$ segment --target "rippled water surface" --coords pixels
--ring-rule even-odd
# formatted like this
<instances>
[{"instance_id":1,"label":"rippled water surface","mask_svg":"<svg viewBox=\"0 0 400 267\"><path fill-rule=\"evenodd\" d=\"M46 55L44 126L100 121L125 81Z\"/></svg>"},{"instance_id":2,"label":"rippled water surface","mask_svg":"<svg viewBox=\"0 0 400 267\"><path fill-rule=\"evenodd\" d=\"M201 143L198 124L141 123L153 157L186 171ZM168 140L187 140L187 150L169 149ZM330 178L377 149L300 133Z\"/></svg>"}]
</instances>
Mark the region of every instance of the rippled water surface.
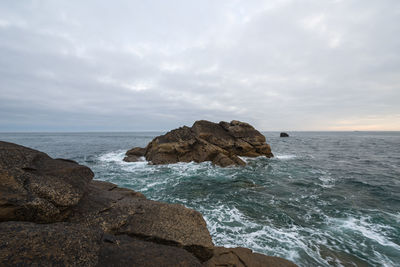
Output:
<instances>
[{"instance_id":1,"label":"rippled water surface","mask_svg":"<svg viewBox=\"0 0 400 267\"><path fill-rule=\"evenodd\" d=\"M226 246L244 246L265 254L279 256L289 259L302 266L399 266L400 260L400 132L295 132L288 138L279 138L276 132L264 132L276 157L271 159L262 158L246 159L247 167L220 168L207 163L182 163L159 166L148 165L147 162L125 163L122 159L126 150L135 146L144 146L159 133L142 133L0 133L0 140L13 142L43 151L52 156L72 159L90 167L95 173L96 179L108 181L142 192L150 199L182 204L200 211L206 220L215 244Z\"/></svg>"}]
</instances>

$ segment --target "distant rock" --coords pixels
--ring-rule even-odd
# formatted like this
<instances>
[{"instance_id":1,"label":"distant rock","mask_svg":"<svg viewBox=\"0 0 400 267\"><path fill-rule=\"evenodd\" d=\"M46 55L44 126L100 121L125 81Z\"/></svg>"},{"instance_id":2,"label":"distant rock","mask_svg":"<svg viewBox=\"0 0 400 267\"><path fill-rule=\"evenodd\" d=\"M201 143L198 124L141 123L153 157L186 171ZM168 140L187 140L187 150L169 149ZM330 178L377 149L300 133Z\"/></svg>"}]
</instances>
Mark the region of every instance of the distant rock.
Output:
<instances>
[{"instance_id":1,"label":"distant rock","mask_svg":"<svg viewBox=\"0 0 400 267\"><path fill-rule=\"evenodd\" d=\"M121 188L111 183L99 181L92 181L93 174L90 169L69 160L53 159L44 153L18 145L0 141L0 266L205 266L262 266L269 266L271 259L286 266L287 261L279 258L268 257L243 248L229 249L214 247L205 222L200 213L177 204L170 204L147 200L143 194L129 189Z\"/></svg>"},{"instance_id":2,"label":"distant rock","mask_svg":"<svg viewBox=\"0 0 400 267\"><path fill-rule=\"evenodd\" d=\"M288 136L290 135L285 132L281 132L280 135L280 137L290 137Z\"/></svg>"},{"instance_id":3,"label":"distant rock","mask_svg":"<svg viewBox=\"0 0 400 267\"><path fill-rule=\"evenodd\" d=\"M138 157L142 155L141 152L145 151L144 156L152 164L165 164L181 162L199 162L210 161L214 164L224 167L232 165L245 165L245 162L239 156L250 157L264 156L269 158L273 156L270 146L266 143L266 139L262 134L249 124L243 122L237 121L215 123L203 120L195 122L191 128L186 126L173 130L164 135L154 138L144 149L134 148L128 151L124 160L128 162L137 161Z\"/></svg>"}]
</instances>

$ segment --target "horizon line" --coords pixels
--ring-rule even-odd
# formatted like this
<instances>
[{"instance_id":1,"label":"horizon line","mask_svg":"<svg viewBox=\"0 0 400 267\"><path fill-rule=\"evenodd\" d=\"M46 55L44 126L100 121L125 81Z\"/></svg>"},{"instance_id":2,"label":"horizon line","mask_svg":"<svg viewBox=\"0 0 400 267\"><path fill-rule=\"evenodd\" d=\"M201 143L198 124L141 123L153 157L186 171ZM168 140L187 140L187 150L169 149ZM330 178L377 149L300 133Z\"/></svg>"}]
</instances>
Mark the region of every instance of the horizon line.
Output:
<instances>
[{"instance_id":1,"label":"horizon line","mask_svg":"<svg viewBox=\"0 0 400 267\"><path fill-rule=\"evenodd\" d=\"M1 134L6 133L118 133L141 132L167 132L173 130L173 129L169 130L95 130L73 131L56 131L58 130L52 131L0 131ZM400 130L257 130L260 132L400 132Z\"/></svg>"}]
</instances>

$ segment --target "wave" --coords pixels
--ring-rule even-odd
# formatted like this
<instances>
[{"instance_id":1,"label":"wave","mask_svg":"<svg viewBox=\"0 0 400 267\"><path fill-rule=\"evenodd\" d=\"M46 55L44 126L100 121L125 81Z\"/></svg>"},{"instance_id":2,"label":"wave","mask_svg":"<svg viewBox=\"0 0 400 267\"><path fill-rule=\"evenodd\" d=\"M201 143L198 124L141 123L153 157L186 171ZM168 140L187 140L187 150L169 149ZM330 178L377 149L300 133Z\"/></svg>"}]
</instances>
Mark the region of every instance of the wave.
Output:
<instances>
[{"instance_id":1,"label":"wave","mask_svg":"<svg viewBox=\"0 0 400 267\"><path fill-rule=\"evenodd\" d=\"M287 155L276 155L275 157L278 159L284 160L288 160L296 158L298 156L291 154Z\"/></svg>"},{"instance_id":2,"label":"wave","mask_svg":"<svg viewBox=\"0 0 400 267\"><path fill-rule=\"evenodd\" d=\"M364 217L358 218L351 217L344 219L331 219L333 223L333 228L338 229L349 230L354 233L355 232L360 234L366 238L383 246L391 247L397 250L400 250L400 245L393 242L389 239L385 233L389 230L393 230L393 228L387 225L382 225L375 223L371 223L369 217Z\"/></svg>"},{"instance_id":3,"label":"wave","mask_svg":"<svg viewBox=\"0 0 400 267\"><path fill-rule=\"evenodd\" d=\"M125 156L125 150L117 150L119 151L114 151L103 154L98 157L99 160L103 162L112 163L122 163Z\"/></svg>"}]
</instances>

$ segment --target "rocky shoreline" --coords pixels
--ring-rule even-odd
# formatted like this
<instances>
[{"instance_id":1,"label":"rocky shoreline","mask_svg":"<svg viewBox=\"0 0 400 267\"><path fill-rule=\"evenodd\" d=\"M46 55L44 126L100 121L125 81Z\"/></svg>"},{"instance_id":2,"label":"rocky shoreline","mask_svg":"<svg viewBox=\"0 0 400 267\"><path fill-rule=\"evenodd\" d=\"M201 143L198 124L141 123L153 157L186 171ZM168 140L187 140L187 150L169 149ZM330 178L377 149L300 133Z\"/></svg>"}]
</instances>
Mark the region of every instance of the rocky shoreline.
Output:
<instances>
[{"instance_id":1,"label":"rocky shoreline","mask_svg":"<svg viewBox=\"0 0 400 267\"><path fill-rule=\"evenodd\" d=\"M10 143L0 141L0 236L0 266L168 266L297 266L291 262L281 258L262 255L245 248L229 248L215 247L201 214L178 204L167 204L146 199L144 195L129 189L121 188L111 183L93 180L94 174L89 168L70 160L50 158L47 154L25 147Z\"/></svg>"},{"instance_id":2,"label":"rocky shoreline","mask_svg":"<svg viewBox=\"0 0 400 267\"><path fill-rule=\"evenodd\" d=\"M123 161L132 162L140 160L140 157L144 157L152 164L165 164L181 162L198 162L210 161L214 164L223 167L234 165L247 165L240 157L255 157L264 156L268 158L273 157L270 146L266 143L265 137L251 125L247 123L234 120L229 123L223 121L216 123L204 120L200 120L195 122L192 127L185 126L171 131L155 138L144 148L136 147L126 152L126 156Z\"/></svg>"}]
</instances>

